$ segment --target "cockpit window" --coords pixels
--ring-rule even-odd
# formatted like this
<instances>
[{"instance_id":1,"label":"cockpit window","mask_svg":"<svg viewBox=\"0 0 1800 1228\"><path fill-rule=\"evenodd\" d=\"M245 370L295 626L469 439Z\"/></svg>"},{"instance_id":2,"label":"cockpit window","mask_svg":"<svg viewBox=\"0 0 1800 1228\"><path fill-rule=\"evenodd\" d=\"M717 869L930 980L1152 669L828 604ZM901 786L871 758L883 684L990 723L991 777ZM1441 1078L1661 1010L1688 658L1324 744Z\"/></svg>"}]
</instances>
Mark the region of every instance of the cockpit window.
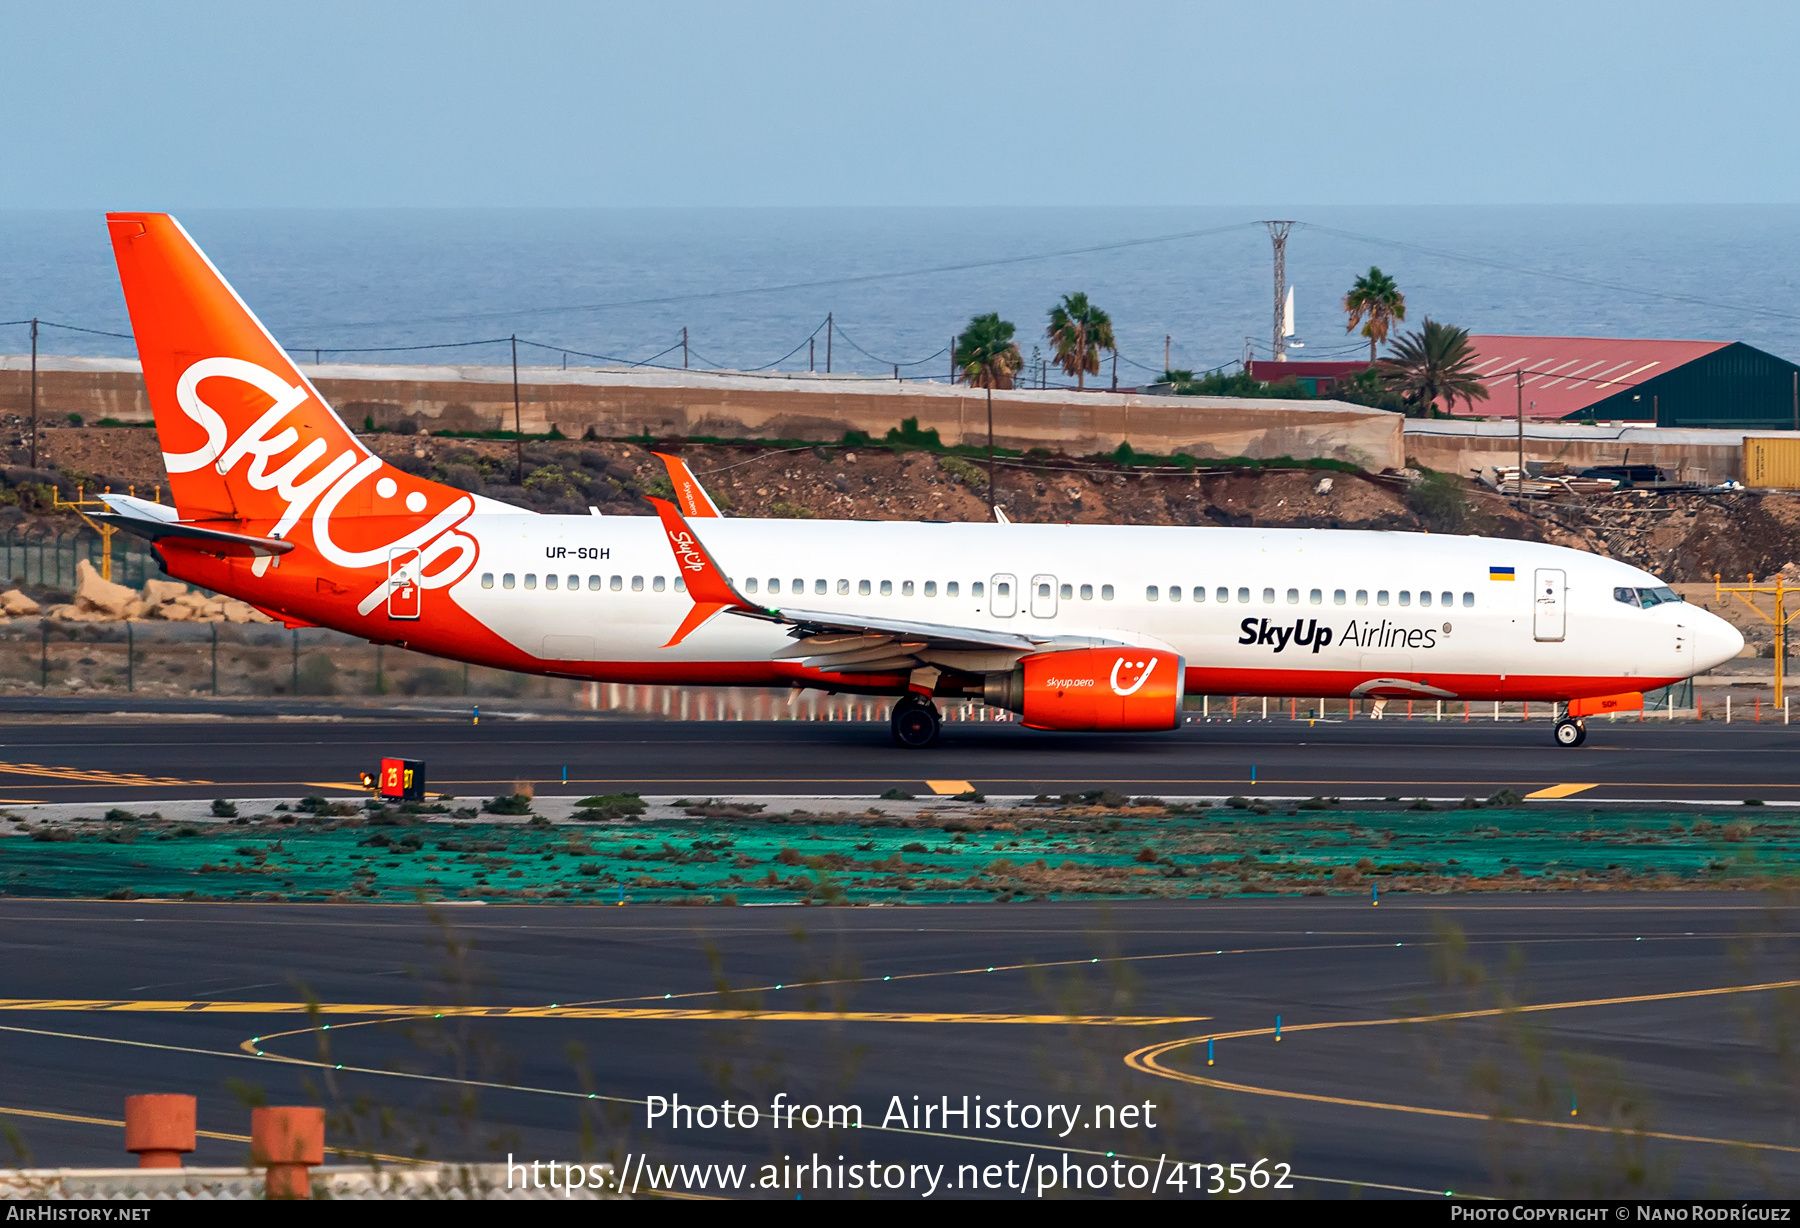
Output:
<instances>
[{"instance_id":1,"label":"cockpit window","mask_svg":"<svg viewBox=\"0 0 1800 1228\"><path fill-rule=\"evenodd\" d=\"M1661 604L1683 602L1684 598L1669 587L1662 586L1640 588L1618 587L1614 588L1614 599L1620 603L1648 608Z\"/></svg>"}]
</instances>

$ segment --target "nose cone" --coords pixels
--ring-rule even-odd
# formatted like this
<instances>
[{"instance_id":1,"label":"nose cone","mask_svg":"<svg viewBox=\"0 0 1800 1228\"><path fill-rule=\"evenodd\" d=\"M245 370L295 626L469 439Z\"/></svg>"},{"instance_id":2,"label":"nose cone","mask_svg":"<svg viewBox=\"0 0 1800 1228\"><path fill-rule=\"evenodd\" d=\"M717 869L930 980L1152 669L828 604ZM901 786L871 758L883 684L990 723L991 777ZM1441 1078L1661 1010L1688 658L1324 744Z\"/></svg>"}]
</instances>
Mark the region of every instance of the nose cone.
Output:
<instances>
[{"instance_id":1,"label":"nose cone","mask_svg":"<svg viewBox=\"0 0 1800 1228\"><path fill-rule=\"evenodd\" d=\"M1737 656L1744 646L1745 640L1739 631L1723 619L1704 610L1692 609L1694 620L1695 673L1705 672Z\"/></svg>"}]
</instances>

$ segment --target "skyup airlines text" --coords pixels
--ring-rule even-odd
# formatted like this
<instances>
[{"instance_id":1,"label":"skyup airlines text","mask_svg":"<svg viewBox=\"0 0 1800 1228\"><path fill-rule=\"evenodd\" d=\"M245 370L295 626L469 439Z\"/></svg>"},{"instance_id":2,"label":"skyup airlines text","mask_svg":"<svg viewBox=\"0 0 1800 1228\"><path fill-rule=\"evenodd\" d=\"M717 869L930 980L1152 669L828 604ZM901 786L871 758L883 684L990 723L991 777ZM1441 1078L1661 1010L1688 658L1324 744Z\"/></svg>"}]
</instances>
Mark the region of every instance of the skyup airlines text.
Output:
<instances>
[{"instance_id":1,"label":"skyup airlines text","mask_svg":"<svg viewBox=\"0 0 1800 1228\"><path fill-rule=\"evenodd\" d=\"M1340 635L1329 626L1321 626L1316 619L1296 619L1292 625L1272 624L1268 618L1245 618L1240 625L1239 645L1269 646L1278 654L1288 647L1309 648L1315 653L1335 642L1341 647L1384 648L1436 648L1437 628L1405 628L1385 620L1378 622L1353 619Z\"/></svg>"}]
</instances>

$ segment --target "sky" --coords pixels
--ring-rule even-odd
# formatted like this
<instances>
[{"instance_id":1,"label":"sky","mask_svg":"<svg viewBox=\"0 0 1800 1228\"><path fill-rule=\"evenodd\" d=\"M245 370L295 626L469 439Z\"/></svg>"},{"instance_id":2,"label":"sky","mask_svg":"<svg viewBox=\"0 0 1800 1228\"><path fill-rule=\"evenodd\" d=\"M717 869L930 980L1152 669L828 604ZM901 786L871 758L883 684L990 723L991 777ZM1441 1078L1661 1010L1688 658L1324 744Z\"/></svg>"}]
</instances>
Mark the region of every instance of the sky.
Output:
<instances>
[{"instance_id":1,"label":"sky","mask_svg":"<svg viewBox=\"0 0 1800 1228\"><path fill-rule=\"evenodd\" d=\"M598 3L202 3L3 3L0 125L8 135L0 208L95 209L628 206L1354 205L1800 202L1799 4L1764 0L1462 3L1367 0L1363 3L928 2Z\"/></svg>"}]
</instances>

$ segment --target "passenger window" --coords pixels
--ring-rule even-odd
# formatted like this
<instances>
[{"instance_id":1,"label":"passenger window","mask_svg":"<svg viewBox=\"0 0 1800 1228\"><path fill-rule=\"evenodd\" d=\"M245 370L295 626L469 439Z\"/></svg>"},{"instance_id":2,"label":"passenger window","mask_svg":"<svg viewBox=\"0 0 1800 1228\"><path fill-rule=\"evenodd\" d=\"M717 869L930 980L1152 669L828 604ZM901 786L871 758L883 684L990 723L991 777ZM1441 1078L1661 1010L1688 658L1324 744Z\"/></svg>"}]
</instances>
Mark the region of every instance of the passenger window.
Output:
<instances>
[{"instance_id":1,"label":"passenger window","mask_svg":"<svg viewBox=\"0 0 1800 1228\"><path fill-rule=\"evenodd\" d=\"M1103 585L1101 589L1101 596L1102 600L1110 601L1114 599L1114 586L1110 585Z\"/></svg>"},{"instance_id":2,"label":"passenger window","mask_svg":"<svg viewBox=\"0 0 1800 1228\"><path fill-rule=\"evenodd\" d=\"M1206 602L1206 589L1202 586L1195 586L1192 591L1192 599L1196 602Z\"/></svg>"},{"instance_id":3,"label":"passenger window","mask_svg":"<svg viewBox=\"0 0 1800 1228\"><path fill-rule=\"evenodd\" d=\"M945 582L944 595L948 598L956 598L959 594L959 585L957 581ZM979 582L972 586L972 595L976 597L982 596L982 586Z\"/></svg>"},{"instance_id":4,"label":"passenger window","mask_svg":"<svg viewBox=\"0 0 1800 1228\"><path fill-rule=\"evenodd\" d=\"M674 580L673 587L675 592L680 593L686 593L685 581L682 577L678 576Z\"/></svg>"},{"instance_id":5,"label":"passenger window","mask_svg":"<svg viewBox=\"0 0 1800 1228\"><path fill-rule=\"evenodd\" d=\"M1262 593L1262 600L1264 604L1273 604L1275 601L1275 589L1271 588L1265 588Z\"/></svg>"},{"instance_id":6,"label":"passenger window","mask_svg":"<svg viewBox=\"0 0 1800 1228\"><path fill-rule=\"evenodd\" d=\"M871 582L865 579L859 581L857 589L858 595L863 596L867 596L871 595Z\"/></svg>"},{"instance_id":7,"label":"passenger window","mask_svg":"<svg viewBox=\"0 0 1800 1228\"><path fill-rule=\"evenodd\" d=\"M554 591L558 589L559 585L559 579L557 575L552 574L545 577L545 589L548 591Z\"/></svg>"},{"instance_id":8,"label":"passenger window","mask_svg":"<svg viewBox=\"0 0 1800 1228\"><path fill-rule=\"evenodd\" d=\"M665 577L658 576L653 579L652 584L653 591L657 592L661 592L665 591ZM754 585L754 580L750 582Z\"/></svg>"},{"instance_id":9,"label":"passenger window","mask_svg":"<svg viewBox=\"0 0 1800 1228\"><path fill-rule=\"evenodd\" d=\"M1475 603L1475 596L1473 592L1464 592L1462 596L1462 604L1465 608L1472 607Z\"/></svg>"},{"instance_id":10,"label":"passenger window","mask_svg":"<svg viewBox=\"0 0 1800 1228\"><path fill-rule=\"evenodd\" d=\"M1093 599L1093 586L1090 584L1085 584L1080 587L1080 598L1085 601Z\"/></svg>"},{"instance_id":11,"label":"passenger window","mask_svg":"<svg viewBox=\"0 0 1800 1228\"><path fill-rule=\"evenodd\" d=\"M481 578L481 587L485 589L492 589L494 586L495 578L493 573L484 573Z\"/></svg>"},{"instance_id":12,"label":"passenger window","mask_svg":"<svg viewBox=\"0 0 1800 1228\"><path fill-rule=\"evenodd\" d=\"M1158 601L1159 591L1157 586L1147 586L1146 591L1146 600L1152 602Z\"/></svg>"},{"instance_id":13,"label":"passenger window","mask_svg":"<svg viewBox=\"0 0 1800 1228\"><path fill-rule=\"evenodd\" d=\"M1367 590L1356 590L1355 597L1355 604L1359 606L1366 606L1368 603L1369 595Z\"/></svg>"},{"instance_id":14,"label":"passenger window","mask_svg":"<svg viewBox=\"0 0 1800 1228\"><path fill-rule=\"evenodd\" d=\"M1216 601L1220 603L1229 603L1229 589L1224 587L1220 587L1216 590L1215 597Z\"/></svg>"},{"instance_id":15,"label":"passenger window","mask_svg":"<svg viewBox=\"0 0 1800 1228\"><path fill-rule=\"evenodd\" d=\"M1047 582L1038 584L1037 598L1041 600L1047 600L1050 596L1050 586Z\"/></svg>"},{"instance_id":16,"label":"passenger window","mask_svg":"<svg viewBox=\"0 0 1800 1228\"><path fill-rule=\"evenodd\" d=\"M1000 582L995 585L996 592L996 596L1003 599L1011 595L1011 587L1009 582ZM980 586L978 584L973 587L978 590ZM981 594L977 591L975 595L979 596Z\"/></svg>"},{"instance_id":17,"label":"passenger window","mask_svg":"<svg viewBox=\"0 0 1800 1228\"><path fill-rule=\"evenodd\" d=\"M631 589L634 593L643 591L644 585L644 578L641 576L633 576L631 583Z\"/></svg>"},{"instance_id":18,"label":"passenger window","mask_svg":"<svg viewBox=\"0 0 1800 1228\"><path fill-rule=\"evenodd\" d=\"M1433 602L1433 596L1431 592L1427 591L1421 591L1419 595L1419 603L1421 607L1428 608L1432 606Z\"/></svg>"},{"instance_id":19,"label":"passenger window","mask_svg":"<svg viewBox=\"0 0 1800 1228\"><path fill-rule=\"evenodd\" d=\"M937 582L933 581L929 581L924 584L923 591L923 595L928 598L934 598L937 594Z\"/></svg>"},{"instance_id":20,"label":"passenger window","mask_svg":"<svg viewBox=\"0 0 1800 1228\"><path fill-rule=\"evenodd\" d=\"M515 575L512 573L505 573L502 578L502 585L504 589L510 590L515 587Z\"/></svg>"},{"instance_id":21,"label":"passenger window","mask_svg":"<svg viewBox=\"0 0 1800 1228\"><path fill-rule=\"evenodd\" d=\"M1316 605L1322 604L1323 596L1322 591L1318 589L1312 589L1309 593L1309 604Z\"/></svg>"},{"instance_id":22,"label":"passenger window","mask_svg":"<svg viewBox=\"0 0 1800 1228\"><path fill-rule=\"evenodd\" d=\"M1286 600L1288 604L1299 604L1299 589L1291 588L1287 591Z\"/></svg>"},{"instance_id":23,"label":"passenger window","mask_svg":"<svg viewBox=\"0 0 1800 1228\"><path fill-rule=\"evenodd\" d=\"M885 597L893 595L893 586L891 581L881 580L879 590L881 595Z\"/></svg>"},{"instance_id":24,"label":"passenger window","mask_svg":"<svg viewBox=\"0 0 1800 1228\"><path fill-rule=\"evenodd\" d=\"M1346 590L1339 589L1333 591L1333 603L1340 606L1345 604L1347 599Z\"/></svg>"},{"instance_id":25,"label":"passenger window","mask_svg":"<svg viewBox=\"0 0 1800 1228\"><path fill-rule=\"evenodd\" d=\"M759 580L755 577L749 577L746 582L745 591L748 593L758 593Z\"/></svg>"},{"instance_id":26,"label":"passenger window","mask_svg":"<svg viewBox=\"0 0 1800 1228\"><path fill-rule=\"evenodd\" d=\"M526 573L524 577L524 588L531 591L537 587L537 577L535 573Z\"/></svg>"},{"instance_id":27,"label":"passenger window","mask_svg":"<svg viewBox=\"0 0 1800 1228\"><path fill-rule=\"evenodd\" d=\"M1170 601L1179 602L1182 596L1182 588L1178 585L1169 586L1168 595Z\"/></svg>"},{"instance_id":28,"label":"passenger window","mask_svg":"<svg viewBox=\"0 0 1800 1228\"><path fill-rule=\"evenodd\" d=\"M1447 608L1453 606L1454 602L1454 594L1450 592L1443 592L1440 596L1440 604Z\"/></svg>"},{"instance_id":29,"label":"passenger window","mask_svg":"<svg viewBox=\"0 0 1800 1228\"><path fill-rule=\"evenodd\" d=\"M902 582L901 595L906 597L910 597L914 595L914 582L910 580Z\"/></svg>"},{"instance_id":30,"label":"passenger window","mask_svg":"<svg viewBox=\"0 0 1800 1228\"><path fill-rule=\"evenodd\" d=\"M1389 603L1390 595L1387 590L1378 590L1376 596L1376 604L1379 606L1387 606Z\"/></svg>"},{"instance_id":31,"label":"passenger window","mask_svg":"<svg viewBox=\"0 0 1800 1228\"><path fill-rule=\"evenodd\" d=\"M590 591L599 591L602 587L602 580L600 576L596 575L590 575L587 579L587 586Z\"/></svg>"},{"instance_id":32,"label":"passenger window","mask_svg":"<svg viewBox=\"0 0 1800 1228\"><path fill-rule=\"evenodd\" d=\"M839 579L837 582L837 595L848 595L850 590L848 579Z\"/></svg>"},{"instance_id":33,"label":"passenger window","mask_svg":"<svg viewBox=\"0 0 1800 1228\"><path fill-rule=\"evenodd\" d=\"M814 591L815 595L826 595L828 584L826 580L822 579L815 579Z\"/></svg>"},{"instance_id":34,"label":"passenger window","mask_svg":"<svg viewBox=\"0 0 1800 1228\"><path fill-rule=\"evenodd\" d=\"M1072 586L1068 584L1062 584L1059 589L1059 600L1068 600L1072 598L1073 594Z\"/></svg>"},{"instance_id":35,"label":"passenger window","mask_svg":"<svg viewBox=\"0 0 1800 1228\"><path fill-rule=\"evenodd\" d=\"M623 578L619 575L613 575L610 579L609 587L611 591L616 592L622 591L623 585Z\"/></svg>"},{"instance_id":36,"label":"passenger window","mask_svg":"<svg viewBox=\"0 0 1800 1228\"><path fill-rule=\"evenodd\" d=\"M1399 593L1399 599L1398 604L1403 607L1411 606L1412 593L1408 590L1401 590Z\"/></svg>"},{"instance_id":37,"label":"passenger window","mask_svg":"<svg viewBox=\"0 0 1800 1228\"><path fill-rule=\"evenodd\" d=\"M1241 604L1249 603L1251 599L1250 593L1250 589L1246 587L1240 587L1237 591L1237 601Z\"/></svg>"},{"instance_id":38,"label":"passenger window","mask_svg":"<svg viewBox=\"0 0 1800 1228\"><path fill-rule=\"evenodd\" d=\"M580 589L580 577L577 575L571 575L567 577L566 586L568 590L574 591Z\"/></svg>"}]
</instances>

